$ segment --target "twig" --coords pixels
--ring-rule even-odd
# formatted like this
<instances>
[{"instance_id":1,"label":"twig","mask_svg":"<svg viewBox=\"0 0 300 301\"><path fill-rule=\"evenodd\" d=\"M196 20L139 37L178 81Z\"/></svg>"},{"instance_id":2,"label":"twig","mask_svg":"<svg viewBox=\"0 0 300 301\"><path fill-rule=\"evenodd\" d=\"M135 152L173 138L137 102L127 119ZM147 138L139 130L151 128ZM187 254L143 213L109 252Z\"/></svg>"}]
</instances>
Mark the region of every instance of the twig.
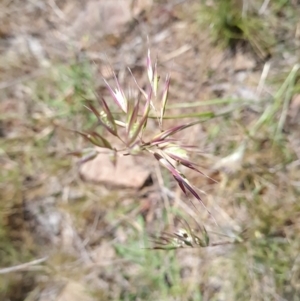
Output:
<instances>
[{"instance_id":1,"label":"twig","mask_svg":"<svg viewBox=\"0 0 300 301\"><path fill-rule=\"evenodd\" d=\"M48 258L48 256L38 259L25 263L18 265L6 268L4 268L0 269L0 274L5 274L13 272L21 271L26 269L34 265L36 265L45 262Z\"/></svg>"},{"instance_id":2,"label":"twig","mask_svg":"<svg viewBox=\"0 0 300 301\"><path fill-rule=\"evenodd\" d=\"M58 7L55 1L56 0L50 0L52 1L48 1L50 2L48 3L51 8L52 8L54 12L61 20L65 21L66 19L65 15L62 10Z\"/></svg>"},{"instance_id":3,"label":"twig","mask_svg":"<svg viewBox=\"0 0 300 301\"><path fill-rule=\"evenodd\" d=\"M259 83L257 89L256 93L258 98L259 98L263 90L265 83L267 77L270 70L271 65L268 61L264 66L263 69Z\"/></svg>"},{"instance_id":4,"label":"twig","mask_svg":"<svg viewBox=\"0 0 300 301\"><path fill-rule=\"evenodd\" d=\"M184 45L178 49L172 52L167 55L164 56L161 60L161 62L165 62L173 59L183 54L188 51L192 48L190 45L184 44L186 45Z\"/></svg>"},{"instance_id":5,"label":"twig","mask_svg":"<svg viewBox=\"0 0 300 301\"><path fill-rule=\"evenodd\" d=\"M3 89L5 89L15 85L23 83L25 81L27 81L33 79L42 75L45 73L45 70L36 70L30 74L22 76L13 80L9 81L0 82L0 90Z\"/></svg>"},{"instance_id":6,"label":"twig","mask_svg":"<svg viewBox=\"0 0 300 301\"><path fill-rule=\"evenodd\" d=\"M263 13L266 11L267 7L269 4L270 0L265 0L260 9L259 10L259 15L265 14Z\"/></svg>"}]
</instances>

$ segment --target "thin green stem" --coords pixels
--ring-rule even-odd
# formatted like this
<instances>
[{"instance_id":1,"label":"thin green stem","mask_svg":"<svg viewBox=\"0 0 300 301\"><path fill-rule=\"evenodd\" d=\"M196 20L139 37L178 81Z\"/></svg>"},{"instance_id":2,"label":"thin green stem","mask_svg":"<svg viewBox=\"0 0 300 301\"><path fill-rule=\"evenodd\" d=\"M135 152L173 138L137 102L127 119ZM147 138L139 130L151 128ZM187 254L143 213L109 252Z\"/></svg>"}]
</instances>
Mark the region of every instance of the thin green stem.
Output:
<instances>
[{"instance_id":1,"label":"thin green stem","mask_svg":"<svg viewBox=\"0 0 300 301\"><path fill-rule=\"evenodd\" d=\"M162 118L165 119L175 119L192 118L199 118L206 117L211 118L215 117L215 113L213 112L203 112L199 113L191 113L176 115L167 115ZM154 115L149 115L148 118L155 119L158 117Z\"/></svg>"},{"instance_id":2,"label":"thin green stem","mask_svg":"<svg viewBox=\"0 0 300 301\"><path fill-rule=\"evenodd\" d=\"M244 103L246 102L248 103L252 101L246 101L242 99L231 99L233 98L226 99L222 99L216 98L218 99L213 99L205 101L200 101L189 103L181 103L170 105L167 106L167 109L178 108L190 108L202 106L213 105L223 104L240 102Z\"/></svg>"}]
</instances>

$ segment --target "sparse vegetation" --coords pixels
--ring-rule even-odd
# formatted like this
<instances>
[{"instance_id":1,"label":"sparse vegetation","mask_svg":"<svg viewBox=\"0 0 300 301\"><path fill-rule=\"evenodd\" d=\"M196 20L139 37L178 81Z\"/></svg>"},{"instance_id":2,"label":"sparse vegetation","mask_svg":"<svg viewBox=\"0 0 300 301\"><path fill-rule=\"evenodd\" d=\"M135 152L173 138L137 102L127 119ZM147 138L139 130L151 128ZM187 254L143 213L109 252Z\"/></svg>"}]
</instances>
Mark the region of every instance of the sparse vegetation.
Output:
<instances>
[{"instance_id":1,"label":"sparse vegetation","mask_svg":"<svg viewBox=\"0 0 300 301\"><path fill-rule=\"evenodd\" d=\"M289 39L293 39L292 34L297 22L295 18L296 14L292 12L293 9L297 10L297 4L289 1L247 1L226 0L222 1L203 1L203 5L200 8L198 17L199 23L206 26L208 25L214 40L217 44L230 49L236 52L239 47L245 50L251 50L256 54L257 58L263 61L269 58L276 53L278 53L278 49L282 50L282 46L291 46Z\"/></svg>"},{"instance_id":2,"label":"sparse vegetation","mask_svg":"<svg viewBox=\"0 0 300 301\"><path fill-rule=\"evenodd\" d=\"M15 81L16 74L27 73L38 64L23 53L25 63L1 71L0 138L0 299L6 301L61 300L200 300L300 300L300 241L300 202L300 144L299 64L297 54L299 5L294 1L193 1L193 4L153 3L154 10L145 10L142 24L132 25L124 37L109 35L98 39L103 43L99 49L94 40L83 35L72 46L57 62L49 55L51 64L39 66L42 71L38 77L25 76ZM152 178L139 188L118 187L112 183L88 183L80 177L82 166L104 150L112 152L112 163L120 155L134 155L136 165L146 166ZM159 63L153 64L149 53L146 66L147 43L135 39L148 25L150 29L149 39L153 58L157 53ZM54 14L58 27L70 9L58 3L49 7L49 12ZM159 78L158 69L170 74L171 81ZM109 61L116 70L116 77L106 71ZM14 9L2 11L16 22ZM235 55L229 57L224 54L228 48L235 49ZM28 43L40 51L28 33ZM0 39L7 42L7 36L0 29ZM12 52L2 53L8 63ZM104 48L110 58L99 56ZM28 2L28 9L34 10L33 4ZM249 44L254 53L242 45ZM128 64L135 79L127 71ZM127 177L128 169L123 174L118 176Z\"/></svg>"}]
</instances>

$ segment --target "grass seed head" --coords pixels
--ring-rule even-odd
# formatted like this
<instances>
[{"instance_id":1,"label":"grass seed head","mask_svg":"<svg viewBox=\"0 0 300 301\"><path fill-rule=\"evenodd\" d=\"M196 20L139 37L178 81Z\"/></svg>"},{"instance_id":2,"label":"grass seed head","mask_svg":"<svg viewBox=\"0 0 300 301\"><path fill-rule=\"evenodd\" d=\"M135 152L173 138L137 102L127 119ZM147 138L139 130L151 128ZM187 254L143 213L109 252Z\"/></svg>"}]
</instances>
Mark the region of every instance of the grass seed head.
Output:
<instances>
[{"instance_id":1,"label":"grass seed head","mask_svg":"<svg viewBox=\"0 0 300 301\"><path fill-rule=\"evenodd\" d=\"M188 190L193 196L201 202L201 198L196 190L179 170L177 165L182 165L190 169L201 173L192 161L189 160L187 152L182 144L176 139L170 137L198 123L198 121L172 127L161 132L148 141L143 141L143 133L146 129L147 123L150 113L156 113L157 117L159 130L161 130L169 94L170 78L168 74L162 91L160 112L158 114L153 101L157 96L159 77L157 71L157 62L152 66L150 50L148 50L146 70L148 75L148 88L144 91L138 84L130 69L129 70L140 93L137 97L127 98L115 74L114 75L116 88L112 88L104 78L104 82L114 101L121 110L120 112L113 113L109 105L105 99L101 98L99 102L102 107L100 111L89 101L87 108L98 118L98 124L103 126L109 133L118 138L124 145L126 154L135 155L147 152L152 154L159 163L170 172L182 190L186 194ZM104 136L95 130L88 132L76 131L87 140L98 147L109 149L115 152L114 157L118 151ZM144 101L140 98L144 96ZM115 118L118 114L118 120ZM119 130L117 128L124 128Z\"/></svg>"}]
</instances>

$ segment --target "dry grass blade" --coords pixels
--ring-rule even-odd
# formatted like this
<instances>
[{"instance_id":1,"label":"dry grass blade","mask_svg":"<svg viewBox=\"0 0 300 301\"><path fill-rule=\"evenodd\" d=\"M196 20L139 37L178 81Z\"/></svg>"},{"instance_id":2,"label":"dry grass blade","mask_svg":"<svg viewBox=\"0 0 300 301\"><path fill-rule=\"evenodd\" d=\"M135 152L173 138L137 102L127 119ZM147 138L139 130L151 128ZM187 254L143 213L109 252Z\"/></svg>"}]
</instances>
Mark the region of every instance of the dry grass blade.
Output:
<instances>
[{"instance_id":1,"label":"dry grass blade","mask_svg":"<svg viewBox=\"0 0 300 301\"><path fill-rule=\"evenodd\" d=\"M4 268L0 269L0 274L6 274L14 272L23 271L31 267L32 266L40 264L44 262L48 259L48 257L45 257L38 259L22 264L6 268Z\"/></svg>"}]
</instances>

